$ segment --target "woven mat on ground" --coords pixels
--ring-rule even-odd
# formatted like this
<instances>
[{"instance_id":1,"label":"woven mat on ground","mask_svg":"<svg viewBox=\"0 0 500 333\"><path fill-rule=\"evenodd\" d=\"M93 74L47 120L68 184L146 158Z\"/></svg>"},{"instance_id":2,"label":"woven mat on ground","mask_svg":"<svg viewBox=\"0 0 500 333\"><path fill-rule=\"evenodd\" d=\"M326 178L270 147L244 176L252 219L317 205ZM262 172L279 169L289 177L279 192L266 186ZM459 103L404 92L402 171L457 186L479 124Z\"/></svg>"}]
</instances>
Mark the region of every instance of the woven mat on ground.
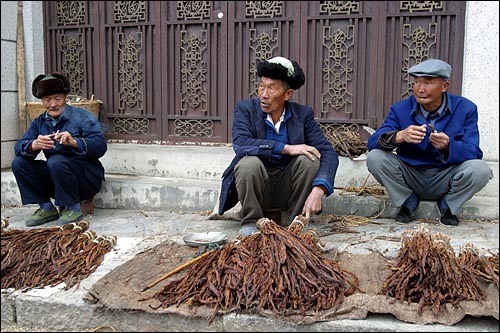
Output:
<instances>
[{"instance_id":1,"label":"woven mat on ground","mask_svg":"<svg viewBox=\"0 0 500 333\"><path fill-rule=\"evenodd\" d=\"M470 301L460 302L457 308L448 303L438 315L434 315L430 306L426 306L421 314L418 313L418 304L414 303L400 302L382 295L377 295L389 273L386 259L379 254L374 253L367 255L360 255L340 254L335 258L342 268L355 274L359 279L358 291L346 297L339 309L304 315L281 317L281 319L299 323L312 323L318 321L346 319L365 319L369 313L387 313L393 315L402 321L419 324L429 324L436 323L448 325L452 325L459 322L467 315L479 317L484 316L491 316L499 320L499 292L495 285L482 282L480 284L486 295L486 300L482 302ZM140 301L155 294L171 281L181 278L187 269L180 272L162 281L148 290L143 289L167 273L192 259L196 255L197 249L169 241L164 242L138 254L134 258L114 269L94 284L85 297L86 301L96 304L98 309L105 311L109 310L142 311L149 313L173 313L191 317L204 317L208 319L213 314L213 309L203 306L191 306L184 304L163 309L157 300ZM269 311L258 313L264 316L273 318L274 314ZM334 259L332 254L324 254Z\"/></svg>"}]
</instances>

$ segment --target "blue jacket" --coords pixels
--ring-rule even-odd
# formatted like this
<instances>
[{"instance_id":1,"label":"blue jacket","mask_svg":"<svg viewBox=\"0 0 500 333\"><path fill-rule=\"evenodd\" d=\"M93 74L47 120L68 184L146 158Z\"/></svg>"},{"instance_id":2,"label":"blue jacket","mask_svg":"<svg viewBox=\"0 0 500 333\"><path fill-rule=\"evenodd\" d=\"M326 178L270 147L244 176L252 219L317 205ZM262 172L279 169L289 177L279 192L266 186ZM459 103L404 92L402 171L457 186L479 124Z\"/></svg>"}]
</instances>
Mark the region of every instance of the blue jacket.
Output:
<instances>
[{"instance_id":1,"label":"blue jacket","mask_svg":"<svg viewBox=\"0 0 500 333\"><path fill-rule=\"evenodd\" d=\"M40 135L48 135L57 131L62 132L67 131L75 138L78 143L79 149L64 145L57 144L54 149L43 150L44 154L47 159L56 154L64 154L76 159L85 160L90 163L88 169L98 180L104 180L104 169L99 159L104 155L107 150L107 144L102 129L101 125L97 118L89 111L66 104L64 111L60 118L59 122L54 126L51 120L45 112L33 120L29 128L21 139L17 141L14 148L16 156L22 156L26 158L34 159L38 156L38 152L31 153L29 149L30 143ZM94 177L90 177L87 179L94 179Z\"/></svg>"},{"instance_id":2,"label":"blue jacket","mask_svg":"<svg viewBox=\"0 0 500 333\"><path fill-rule=\"evenodd\" d=\"M414 166L443 168L473 159L481 159L483 154L479 146L478 114L476 105L466 98L446 93L446 108L443 115L435 121L434 127L437 131L446 133L449 137L449 151L445 153L433 147L429 141L429 135L426 135L422 142L418 144L402 143L397 145L396 152L399 158L408 164ZM410 125L421 125L426 124L426 120L419 111L418 104L414 96L410 97L391 106L390 111L383 123L370 137L368 141L368 149L388 149L381 146L379 139L384 134L403 130Z\"/></svg>"},{"instance_id":3,"label":"blue jacket","mask_svg":"<svg viewBox=\"0 0 500 333\"><path fill-rule=\"evenodd\" d=\"M236 155L227 169L223 172L221 190L219 201L219 213L221 215L238 203L238 196L235 185L234 172L235 165L245 156L258 156L266 165L271 159L273 154L284 147L282 143L266 139L267 127L266 123L267 113L263 112L260 106L260 100L256 98L241 101L236 104L232 131L233 147ZM320 167L312 185L323 185L327 191L327 196L334 192L334 179L338 166L338 157L332 145L325 137L319 125L314 118L314 114L312 108L292 102L286 102L285 107L287 111L291 113L291 117L287 120L288 138L290 145L305 144L315 147L321 153Z\"/></svg>"}]
</instances>

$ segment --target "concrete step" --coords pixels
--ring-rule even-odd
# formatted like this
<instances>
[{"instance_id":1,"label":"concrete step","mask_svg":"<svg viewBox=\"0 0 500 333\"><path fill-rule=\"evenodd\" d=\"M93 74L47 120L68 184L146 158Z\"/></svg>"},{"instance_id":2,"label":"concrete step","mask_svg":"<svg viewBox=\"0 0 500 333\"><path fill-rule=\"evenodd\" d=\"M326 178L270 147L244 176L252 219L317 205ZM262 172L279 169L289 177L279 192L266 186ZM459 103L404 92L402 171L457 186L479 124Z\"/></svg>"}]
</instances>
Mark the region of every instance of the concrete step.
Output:
<instances>
[{"instance_id":1,"label":"concrete step","mask_svg":"<svg viewBox=\"0 0 500 333\"><path fill-rule=\"evenodd\" d=\"M94 201L95 208L165 210L172 210L188 212L196 212L208 210L212 211L217 204L220 187L220 180L182 179L174 179L163 177L154 177L107 174L100 193L95 196ZM385 218L393 218L397 212L397 208L393 207L387 196L380 197L372 196L359 196L352 192L337 189L334 194L327 198L323 198L323 213L340 215L377 216ZM477 195L463 206L460 217L471 218L498 219L499 213L499 196L493 197ZM21 202L18 188L13 175L11 171L2 171L2 205L20 206ZM422 201L417 212L417 217L422 218L426 217L433 218L437 217L437 211L434 202Z\"/></svg>"},{"instance_id":2,"label":"concrete step","mask_svg":"<svg viewBox=\"0 0 500 333\"><path fill-rule=\"evenodd\" d=\"M234 151L230 145L222 146L174 146L158 145L110 143L106 154L101 159L107 174L112 174L136 176L159 177L170 179L204 180L220 182L222 174L234 156ZM360 187L364 184L369 185L377 185L378 183L371 174L367 171L365 154L355 159L344 157L339 157L339 166L334 183L336 188L355 187ZM499 161L487 161L494 172L494 177L478 195L489 197L499 197Z\"/></svg>"},{"instance_id":3,"label":"concrete step","mask_svg":"<svg viewBox=\"0 0 500 333\"><path fill-rule=\"evenodd\" d=\"M19 330L4 330L9 325L16 324L28 328L39 327L48 332L91 332L102 331L135 332L256 332L278 331L285 332L498 332L498 315L488 314L494 310L495 299L486 301L483 310L477 309L473 315L466 315L461 321L451 325L438 324L439 319L452 320L460 315L461 311L473 308L460 306L446 319L442 316L434 316L427 310L421 317L418 313L407 323L395 311L379 309L377 313L363 312L370 305L363 304L339 313L340 317L314 322L314 316L306 316L299 325L296 319L245 313L229 313L218 316L210 326L207 322L207 317L192 315L197 309L180 314L126 310L131 301L124 292L111 301L115 306L85 301L96 283L113 271L130 262L137 255L150 250L161 242L170 241L184 247L183 238L187 233L213 231L225 233L231 241L238 237L239 222L226 220L210 220L203 214L181 214L165 211L105 209L96 209L94 213L86 218L96 235L117 236L117 245L104 259L94 273L82 280L79 286L66 290L63 283L53 287L23 291L1 290L1 305L2 332L14 332ZM395 258L401 246L397 240L406 230L415 228L421 224L416 222L408 225L395 224L392 219L380 219L363 225L346 227L346 232L338 231L321 237L327 248L331 248L332 256L345 255L352 258L354 265L356 257L377 253L387 259ZM433 233L443 233L448 237L455 253L470 242L477 247L480 255L498 252L498 222L469 221L456 228L449 228L437 223L427 223L426 227ZM33 207L2 207L2 215L8 219L10 229L25 229L24 222L34 211ZM432 324L414 324L413 320L437 320ZM355 314L358 319L344 319L349 313ZM344 269L352 272L354 267L349 263ZM121 299L124 308L115 308ZM57 225L56 221L47 223L47 227ZM151 267L140 267L139 273L147 270ZM179 257L179 264L190 259ZM366 293L373 293L374 288L370 287ZM156 265L166 265L160 259ZM328 227L325 223L321 230L326 231ZM498 291L492 283L489 288ZM167 256L177 255L174 251ZM398 310L404 312L407 307Z\"/></svg>"},{"instance_id":4,"label":"concrete step","mask_svg":"<svg viewBox=\"0 0 500 333\"><path fill-rule=\"evenodd\" d=\"M213 210L218 200L222 174L234 156L232 146L176 146L110 143L107 152L101 160L106 170L106 178L101 191L94 199L94 207L99 208L174 210L190 212ZM396 211L387 198L357 196L349 192L343 194L341 189L375 185L380 185L367 170L364 155L356 159L340 157L335 186L338 190L330 197L324 198L323 213L341 215L352 215L371 216L378 213L382 217L394 218ZM464 205L461 215L465 217L499 219L499 179L498 162L488 162L494 173L494 177L482 191ZM2 205L21 206L19 191L11 170L2 170ZM438 216L433 202L422 202L416 216L427 217Z\"/></svg>"}]
</instances>

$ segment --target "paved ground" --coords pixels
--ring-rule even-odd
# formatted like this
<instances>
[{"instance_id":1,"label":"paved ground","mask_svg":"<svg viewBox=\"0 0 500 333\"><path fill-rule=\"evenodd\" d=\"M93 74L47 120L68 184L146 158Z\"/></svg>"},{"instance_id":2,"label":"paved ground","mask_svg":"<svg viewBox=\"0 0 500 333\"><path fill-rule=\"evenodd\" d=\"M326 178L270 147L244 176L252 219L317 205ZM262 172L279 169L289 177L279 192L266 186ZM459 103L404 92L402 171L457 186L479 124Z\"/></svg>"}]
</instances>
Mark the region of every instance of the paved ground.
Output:
<instances>
[{"instance_id":1,"label":"paved ground","mask_svg":"<svg viewBox=\"0 0 500 333\"><path fill-rule=\"evenodd\" d=\"M184 212L96 209L95 213L86 217L97 235L116 236L118 240L115 251L107 257L99 269L84 281L78 290L64 291L56 287L45 290L34 290L27 293L7 293L2 289L2 333L6 326L15 329L42 327L59 331L82 331L107 327L122 331L252 331L260 330L301 331L430 331L498 332L500 322L492 317L468 317L454 325L420 325L403 322L390 315L370 314L365 320L338 320L302 326L293 325L258 316L228 315L216 325L208 326L205 320L186 320L182 318L168 318L139 313L96 315L92 310L92 306L81 300L82 295L100 278L138 253L168 239L183 244L183 236L192 232L219 231L227 234L230 240L238 236L239 222L232 220L207 220L209 212L189 213ZM327 248L342 253L363 254L377 251L389 257L395 256L400 247L399 237L404 230L415 228L421 223L425 223L432 231L445 234L456 251L467 242L474 244L483 255L488 251L499 252L498 220L463 220L457 228L440 225L436 219L424 219L405 225L397 224L393 219L381 219L371 220L355 219L332 222L332 216L322 216L315 219L314 223L322 233ZM36 206L20 207L2 207L2 217L9 221L9 228L24 229L24 220L30 216ZM342 228L349 228L352 232L338 232ZM329 232L333 225L337 232ZM54 221L45 226L57 225Z\"/></svg>"}]
</instances>

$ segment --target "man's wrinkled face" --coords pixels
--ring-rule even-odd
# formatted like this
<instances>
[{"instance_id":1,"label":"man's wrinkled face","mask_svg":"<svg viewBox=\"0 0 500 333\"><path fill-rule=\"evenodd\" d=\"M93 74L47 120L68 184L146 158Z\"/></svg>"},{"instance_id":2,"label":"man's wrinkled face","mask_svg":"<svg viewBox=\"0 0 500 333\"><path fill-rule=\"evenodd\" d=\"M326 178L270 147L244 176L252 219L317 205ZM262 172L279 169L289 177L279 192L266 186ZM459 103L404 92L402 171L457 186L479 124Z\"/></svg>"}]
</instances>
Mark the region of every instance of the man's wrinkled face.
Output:
<instances>
[{"instance_id":1,"label":"man's wrinkled face","mask_svg":"<svg viewBox=\"0 0 500 333\"><path fill-rule=\"evenodd\" d=\"M284 108L285 101L289 100L293 93L293 90L289 88L287 84L281 80L277 80L264 77L261 78L258 88L258 93L260 100L260 105L262 110L267 113L272 114L281 114Z\"/></svg>"},{"instance_id":2,"label":"man's wrinkled face","mask_svg":"<svg viewBox=\"0 0 500 333\"><path fill-rule=\"evenodd\" d=\"M425 110L432 111L436 109L441 105L443 92L446 92L449 86L449 82L439 77L422 76L414 78L412 85L413 89L413 93L418 103L424 106Z\"/></svg>"},{"instance_id":3,"label":"man's wrinkled face","mask_svg":"<svg viewBox=\"0 0 500 333\"><path fill-rule=\"evenodd\" d=\"M54 94L42 97L41 101L42 101L43 106L47 109L48 114L54 118L58 117L63 113L66 100L66 95L61 93L57 93L59 94Z\"/></svg>"}]
</instances>

